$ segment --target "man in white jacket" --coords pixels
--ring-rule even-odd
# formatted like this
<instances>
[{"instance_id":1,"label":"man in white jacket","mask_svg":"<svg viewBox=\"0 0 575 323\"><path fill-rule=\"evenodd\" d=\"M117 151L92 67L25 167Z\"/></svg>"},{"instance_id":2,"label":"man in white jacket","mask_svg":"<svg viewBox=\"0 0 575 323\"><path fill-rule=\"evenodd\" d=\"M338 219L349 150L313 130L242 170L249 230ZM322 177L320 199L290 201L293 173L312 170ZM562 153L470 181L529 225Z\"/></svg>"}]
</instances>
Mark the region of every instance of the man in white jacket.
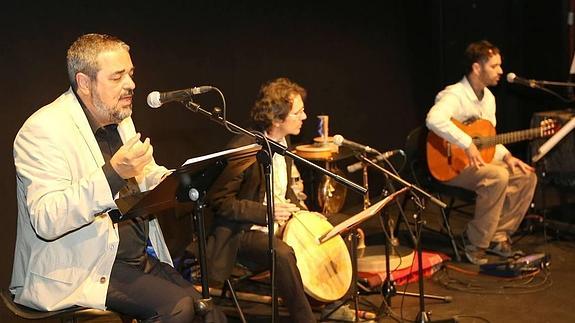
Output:
<instances>
[{"instance_id":1,"label":"man in white jacket","mask_svg":"<svg viewBox=\"0 0 575 323\"><path fill-rule=\"evenodd\" d=\"M452 121L453 119L462 123L479 119L488 120L495 128L496 124L496 104L495 97L487 87L496 86L503 72L501 65L502 61L499 49L487 41L479 41L468 45L465 54L467 72L460 82L446 87L436 97L435 104L428 113L426 123L429 129L452 144L464 149L469 163L456 177L446 182L446 184L465 188L477 192L474 218L468 223L463 235L466 256L470 262L481 265L487 263L486 251L504 257L512 256L515 252L511 246L510 235L517 230L532 200L537 179L533 168L513 156L503 145L499 144L495 147L495 154L490 164L484 161L470 135L457 127Z\"/></svg>"},{"instance_id":2,"label":"man in white jacket","mask_svg":"<svg viewBox=\"0 0 575 323\"><path fill-rule=\"evenodd\" d=\"M13 272L10 287L17 303L41 310L56 310L76 305L101 309L110 309L147 322L192 322L195 316L194 301L201 297L192 284L183 279L174 269L157 220L153 218L136 218L117 223L112 220L119 215L114 199L128 191L149 190L159 183L170 172L164 167L158 166L153 159L153 149L148 138L142 140L131 119L133 93L135 86L133 79L134 70L127 45L115 37L98 34L88 34L80 37L68 48L67 61L71 88L50 104L38 110L26 121L18 133L14 143L14 156L17 175L18 225ZM154 248L157 258L146 254L148 243ZM216 319L225 320L221 313L214 311Z\"/></svg>"}]
</instances>

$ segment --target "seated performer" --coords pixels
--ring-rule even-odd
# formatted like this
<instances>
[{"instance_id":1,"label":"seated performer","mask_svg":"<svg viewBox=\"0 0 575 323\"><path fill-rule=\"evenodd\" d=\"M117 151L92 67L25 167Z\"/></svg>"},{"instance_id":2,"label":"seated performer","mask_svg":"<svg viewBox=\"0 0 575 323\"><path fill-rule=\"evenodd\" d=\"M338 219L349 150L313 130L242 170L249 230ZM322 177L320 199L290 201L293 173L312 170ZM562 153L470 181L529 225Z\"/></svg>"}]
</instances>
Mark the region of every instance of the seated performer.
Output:
<instances>
[{"instance_id":1,"label":"seated performer","mask_svg":"<svg viewBox=\"0 0 575 323\"><path fill-rule=\"evenodd\" d=\"M515 157L501 144L496 145L494 159L487 164L482 158L478 149L470 136L455 125L452 120L463 122L479 119L488 120L495 128L496 122L496 99L487 87L497 85L502 73L500 50L486 40L469 44L465 53L467 74L458 83L448 86L437 95L434 106L429 111L426 122L429 129L452 144L465 150L469 163L456 177L444 183L464 188L477 192L474 218L467 224L463 236L466 258L474 264L487 264L486 251L504 257L512 256L515 252L512 248L510 236L516 231L531 203L537 179L533 168Z\"/></svg>"},{"instance_id":2,"label":"seated performer","mask_svg":"<svg viewBox=\"0 0 575 323\"><path fill-rule=\"evenodd\" d=\"M202 296L173 267L162 233L156 219L137 218L113 224L112 218L119 216L114 200L118 195L128 191L148 190L158 184L170 171L156 164L153 157L153 149L148 138L142 141L131 120L132 102L135 85L133 80L134 70L127 44L112 36L99 34L88 34L80 37L68 48L67 63L71 88L53 102L34 113L22 126L14 141L14 157L17 176L18 222L14 262L10 291L15 295L14 302L40 310L49 311L78 306L112 310L146 322L191 322L201 318L194 311L194 301ZM225 316L215 308L205 321L226 321ZM159 259L145 253L149 240Z\"/></svg>"},{"instance_id":3,"label":"seated performer","mask_svg":"<svg viewBox=\"0 0 575 323\"><path fill-rule=\"evenodd\" d=\"M215 214L215 226L213 234L208 241L208 252L210 260L210 278L220 283L227 279L237 261L249 267L268 268L268 240L266 215L267 215L264 176L257 161L235 177L218 182L222 185L212 187L208 200ZM251 120L255 129L264 132L267 137L285 145L287 136L299 134L303 121L307 118L304 107L306 92L302 87L284 78L279 78L264 85L260 91L260 96L251 111ZM300 273L296 265L296 259L293 249L279 238L275 238L276 248L276 267L277 287L287 307L294 322L316 322L310 305L305 295ZM280 223L288 221L292 213L302 208L289 182L293 161L275 153L272 160L273 165L275 205L275 220ZM241 135L232 139L228 147L237 147L256 142L252 137Z\"/></svg>"}]
</instances>

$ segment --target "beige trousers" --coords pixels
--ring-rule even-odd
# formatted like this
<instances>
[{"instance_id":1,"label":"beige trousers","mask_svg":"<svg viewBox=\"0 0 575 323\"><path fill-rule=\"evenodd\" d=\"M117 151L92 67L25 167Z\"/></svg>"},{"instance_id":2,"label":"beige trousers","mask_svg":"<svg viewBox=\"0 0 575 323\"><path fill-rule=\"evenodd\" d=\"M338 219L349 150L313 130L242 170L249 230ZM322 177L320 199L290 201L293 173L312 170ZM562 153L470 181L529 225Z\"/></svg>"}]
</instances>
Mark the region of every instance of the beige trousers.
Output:
<instances>
[{"instance_id":1,"label":"beige trousers","mask_svg":"<svg viewBox=\"0 0 575 323\"><path fill-rule=\"evenodd\" d=\"M487 248L491 241L506 241L511 234L517 230L531 203L537 182L537 176L530 172L526 174L516 167L513 171L503 162L497 161L478 168L467 167L456 177L445 184L465 188L477 193L474 217L467 225L466 230L469 241L480 248Z\"/></svg>"}]
</instances>

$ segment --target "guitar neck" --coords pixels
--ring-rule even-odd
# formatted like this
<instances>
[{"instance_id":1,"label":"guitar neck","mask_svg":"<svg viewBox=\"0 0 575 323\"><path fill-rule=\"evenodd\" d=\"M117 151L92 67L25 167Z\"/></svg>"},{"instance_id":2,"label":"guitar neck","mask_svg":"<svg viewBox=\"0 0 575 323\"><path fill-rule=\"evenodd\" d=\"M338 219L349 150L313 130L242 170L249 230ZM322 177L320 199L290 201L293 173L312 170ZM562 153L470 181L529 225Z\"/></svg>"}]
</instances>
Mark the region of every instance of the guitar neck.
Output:
<instances>
[{"instance_id":1,"label":"guitar neck","mask_svg":"<svg viewBox=\"0 0 575 323\"><path fill-rule=\"evenodd\" d=\"M494 136L484 137L479 137L473 138L473 142L476 146L481 147L487 147L494 146L498 144L507 144L537 138L541 136L541 127L529 129L500 134Z\"/></svg>"}]
</instances>

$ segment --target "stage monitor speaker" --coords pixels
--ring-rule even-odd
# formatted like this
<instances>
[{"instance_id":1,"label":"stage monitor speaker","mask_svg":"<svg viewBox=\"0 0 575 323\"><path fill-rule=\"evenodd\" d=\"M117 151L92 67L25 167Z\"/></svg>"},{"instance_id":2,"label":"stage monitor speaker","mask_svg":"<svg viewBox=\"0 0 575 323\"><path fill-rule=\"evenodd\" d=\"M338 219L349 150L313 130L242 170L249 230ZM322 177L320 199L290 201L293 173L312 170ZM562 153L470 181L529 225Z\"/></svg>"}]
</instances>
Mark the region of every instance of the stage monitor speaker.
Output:
<instances>
[{"instance_id":1,"label":"stage monitor speaker","mask_svg":"<svg viewBox=\"0 0 575 323\"><path fill-rule=\"evenodd\" d=\"M544 181L548 183L560 186L575 187L575 131L571 131L538 162L537 168L546 174ZM561 126L568 122L571 118L575 116L575 109L560 110L538 112L533 115L531 121L533 127L538 127L541 121L545 119L552 118ZM538 149L548 138L533 140L530 145L530 158L536 155Z\"/></svg>"}]
</instances>

